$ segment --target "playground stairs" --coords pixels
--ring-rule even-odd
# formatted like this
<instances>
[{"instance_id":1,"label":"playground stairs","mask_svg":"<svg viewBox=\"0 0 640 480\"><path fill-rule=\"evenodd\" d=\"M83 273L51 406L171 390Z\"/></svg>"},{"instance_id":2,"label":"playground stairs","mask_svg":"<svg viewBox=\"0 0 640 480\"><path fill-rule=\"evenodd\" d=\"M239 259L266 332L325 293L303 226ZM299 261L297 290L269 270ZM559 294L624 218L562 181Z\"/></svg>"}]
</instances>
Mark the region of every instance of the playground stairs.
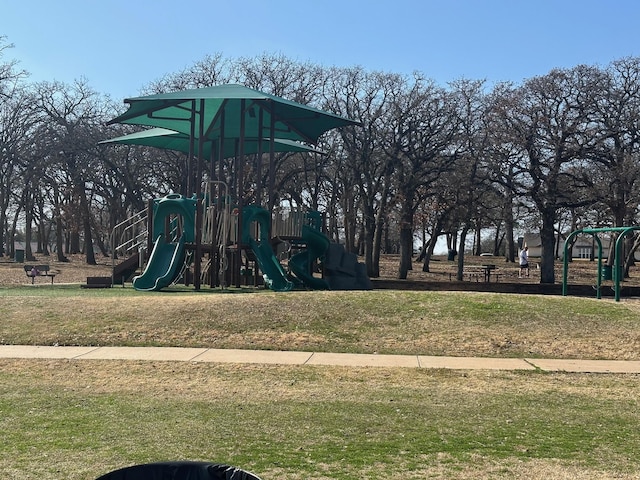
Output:
<instances>
[{"instance_id":1,"label":"playground stairs","mask_svg":"<svg viewBox=\"0 0 640 480\"><path fill-rule=\"evenodd\" d=\"M125 282L131 280L134 275L137 271L139 267L140 263L140 256L139 252L130 256L121 263L117 264L113 267L113 283L116 284L121 285Z\"/></svg>"},{"instance_id":2,"label":"playground stairs","mask_svg":"<svg viewBox=\"0 0 640 480\"><path fill-rule=\"evenodd\" d=\"M96 277L88 277L86 285L82 285L83 288L110 288L113 284L121 285L130 280L137 271L140 265L140 253L147 245L148 235L147 222L148 214L147 210L143 210L134 214L113 228L110 238L110 242L112 254L112 276ZM123 258L123 261L116 263L116 258Z\"/></svg>"},{"instance_id":3,"label":"playground stairs","mask_svg":"<svg viewBox=\"0 0 640 480\"><path fill-rule=\"evenodd\" d=\"M113 276L87 277L87 283L81 286L84 288L109 288L113 285L123 285L125 282L130 281L139 268L139 253L136 253L113 267Z\"/></svg>"},{"instance_id":4,"label":"playground stairs","mask_svg":"<svg viewBox=\"0 0 640 480\"><path fill-rule=\"evenodd\" d=\"M82 284L80 288L111 288L112 284L112 277L87 277L87 281L86 284Z\"/></svg>"}]
</instances>

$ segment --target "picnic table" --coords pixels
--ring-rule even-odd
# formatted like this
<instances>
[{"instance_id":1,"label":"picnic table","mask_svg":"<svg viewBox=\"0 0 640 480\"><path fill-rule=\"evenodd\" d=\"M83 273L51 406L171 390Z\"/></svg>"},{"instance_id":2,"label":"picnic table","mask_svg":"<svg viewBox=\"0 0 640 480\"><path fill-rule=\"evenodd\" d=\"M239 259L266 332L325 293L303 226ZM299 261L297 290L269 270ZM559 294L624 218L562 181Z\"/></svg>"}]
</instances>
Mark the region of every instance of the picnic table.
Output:
<instances>
[{"instance_id":1,"label":"picnic table","mask_svg":"<svg viewBox=\"0 0 640 480\"><path fill-rule=\"evenodd\" d=\"M474 280L478 282L482 281L486 283L490 283L492 274L497 282L499 281L500 274L496 272L496 265L492 264L486 264L484 265L468 265L464 267L463 274L463 280L466 276L470 281ZM450 274L450 280L453 275L454 274Z\"/></svg>"},{"instance_id":2,"label":"picnic table","mask_svg":"<svg viewBox=\"0 0 640 480\"><path fill-rule=\"evenodd\" d=\"M481 269L483 274L484 280L486 283L490 283L491 276L492 272L496 269L496 266L492 264L484 264L486 265L481 265ZM498 280L498 274L494 274L496 275L496 283Z\"/></svg>"}]
</instances>

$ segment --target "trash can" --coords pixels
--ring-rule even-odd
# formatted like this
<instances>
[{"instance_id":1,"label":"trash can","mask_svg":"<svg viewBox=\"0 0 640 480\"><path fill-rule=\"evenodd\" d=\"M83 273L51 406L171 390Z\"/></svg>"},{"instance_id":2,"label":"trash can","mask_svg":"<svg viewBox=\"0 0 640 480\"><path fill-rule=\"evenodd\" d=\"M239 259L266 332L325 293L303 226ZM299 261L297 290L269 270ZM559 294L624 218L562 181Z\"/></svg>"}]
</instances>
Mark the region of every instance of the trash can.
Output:
<instances>
[{"instance_id":1,"label":"trash can","mask_svg":"<svg viewBox=\"0 0 640 480\"><path fill-rule=\"evenodd\" d=\"M453 249L449 249L448 252L448 261L455 261L455 256L456 258L457 251Z\"/></svg>"},{"instance_id":2,"label":"trash can","mask_svg":"<svg viewBox=\"0 0 640 480\"><path fill-rule=\"evenodd\" d=\"M15 262L20 263L24 263L25 251L26 250L20 249L16 249L14 258Z\"/></svg>"}]
</instances>

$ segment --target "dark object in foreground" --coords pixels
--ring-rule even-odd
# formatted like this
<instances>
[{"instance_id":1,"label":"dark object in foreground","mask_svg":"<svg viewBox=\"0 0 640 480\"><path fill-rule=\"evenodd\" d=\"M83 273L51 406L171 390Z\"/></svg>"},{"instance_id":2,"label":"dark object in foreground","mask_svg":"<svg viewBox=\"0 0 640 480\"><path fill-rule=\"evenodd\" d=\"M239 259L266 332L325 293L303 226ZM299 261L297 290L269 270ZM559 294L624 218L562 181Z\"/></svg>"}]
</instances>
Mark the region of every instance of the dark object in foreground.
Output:
<instances>
[{"instance_id":1,"label":"dark object in foreground","mask_svg":"<svg viewBox=\"0 0 640 480\"><path fill-rule=\"evenodd\" d=\"M172 461L170 462L159 462L132 466L120 469L106 474L95 480L261 480L256 476L243 470L228 465L205 462L187 461Z\"/></svg>"}]
</instances>

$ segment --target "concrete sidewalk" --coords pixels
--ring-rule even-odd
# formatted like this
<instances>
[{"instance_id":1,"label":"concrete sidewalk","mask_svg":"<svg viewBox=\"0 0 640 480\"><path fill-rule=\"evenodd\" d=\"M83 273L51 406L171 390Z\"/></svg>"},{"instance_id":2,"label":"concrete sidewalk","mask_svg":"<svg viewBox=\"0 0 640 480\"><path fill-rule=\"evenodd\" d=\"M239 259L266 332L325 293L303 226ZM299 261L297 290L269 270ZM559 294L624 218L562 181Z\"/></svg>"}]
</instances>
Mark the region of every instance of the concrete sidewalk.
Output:
<instances>
[{"instance_id":1,"label":"concrete sidewalk","mask_svg":"<svg viewBox=\"0 0 640 480\"><path fill-rule=\"evenodd\" d=\"M60 359L77 360L131 360L218 363L239 363L285 365L353 366L354 367L389 367L476 370L538 370L550 372L605 373L640 373L640 361L539 359L527 358L491 358L402 355L353 354L293 351L277 351L164 347L88 347L0 345L0 358Z\"/></svg>"}]
</instances>

